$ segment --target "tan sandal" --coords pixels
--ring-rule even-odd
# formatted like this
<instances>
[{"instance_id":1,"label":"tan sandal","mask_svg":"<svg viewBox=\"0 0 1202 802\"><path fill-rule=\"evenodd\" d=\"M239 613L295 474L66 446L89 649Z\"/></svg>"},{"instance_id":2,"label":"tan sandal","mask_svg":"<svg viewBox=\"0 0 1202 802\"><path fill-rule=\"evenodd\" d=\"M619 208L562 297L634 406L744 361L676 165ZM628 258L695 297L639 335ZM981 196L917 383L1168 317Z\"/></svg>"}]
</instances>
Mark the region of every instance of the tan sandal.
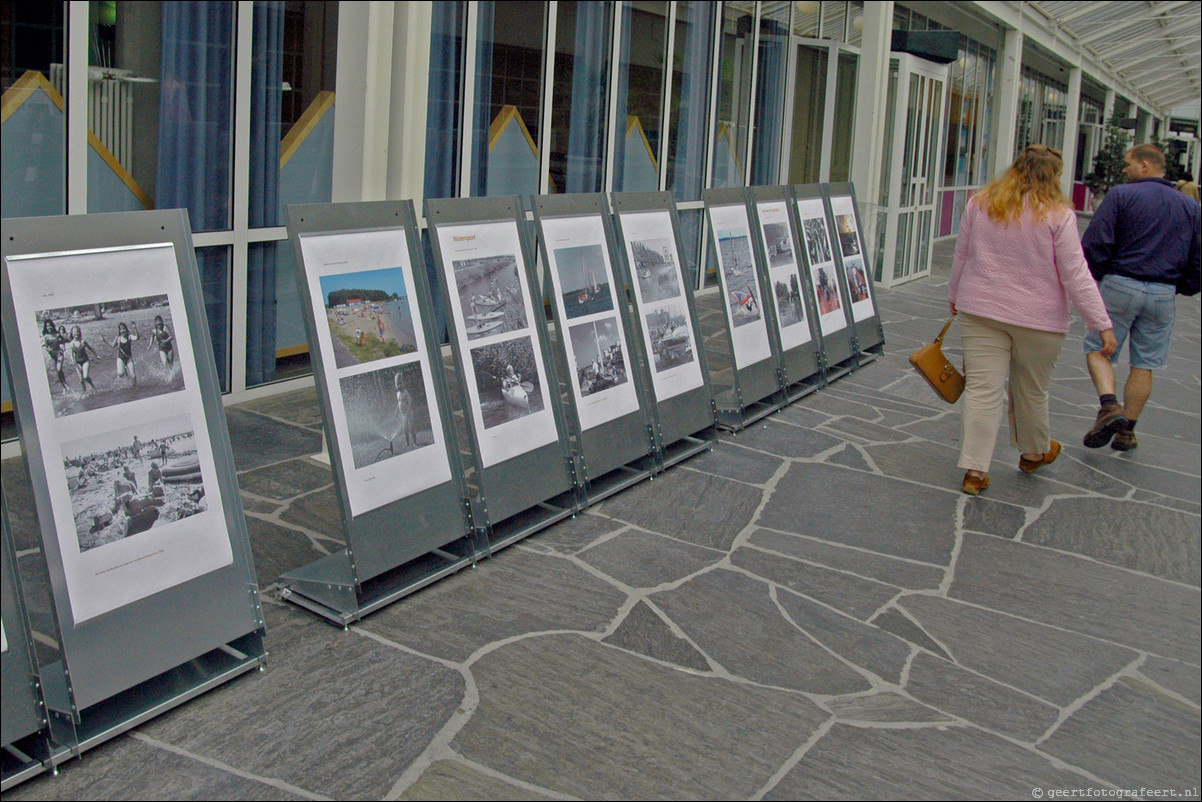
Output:
<instances>
[{"instance_id":1,"label":"tan sandal","mask_svg":"<svg viewBox=\"0 0 1202 802\"><path fill-rule=\"evenodd\" d=\"M968 472L963 477L962 487L962 491L967 494L975 496L979 495L982 491L989 487L990 481L988 475L975 476Z\"/></svg>"}]
</instances>

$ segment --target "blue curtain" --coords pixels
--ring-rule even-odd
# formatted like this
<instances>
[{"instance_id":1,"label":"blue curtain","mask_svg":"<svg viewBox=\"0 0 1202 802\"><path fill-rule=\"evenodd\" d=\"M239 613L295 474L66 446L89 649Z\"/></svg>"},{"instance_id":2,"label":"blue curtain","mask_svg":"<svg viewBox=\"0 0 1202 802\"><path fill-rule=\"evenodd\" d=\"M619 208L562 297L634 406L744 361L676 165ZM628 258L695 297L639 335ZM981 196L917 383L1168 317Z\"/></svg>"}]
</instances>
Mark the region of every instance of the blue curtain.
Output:
<instances>
[{"instance_id":1,"label":"blue curtain","mask_svg":"<svg viewBox=\"0 0 1202 802\"><path fill-rule=\"evenodd\" d=\"M160 209L187 208L193 232L230 228L230 202L232 103L232 52L234 3L182 1L162 4L160 95L160 124L155 205Z\"/></svg>"},{"instance_id":2,"label":"blue curtain","mask_svg":"<svg viewBox=\"0 0 1202 802\"><path fill-rule=\"evenodd\" d=\"M753 153L750 185L774 185L779 183L779 168L783 134L784 98L786 75L786 44L788 40L788 30L777 20L762 20L759 47L759 71L756 96L756 131Z\"/></svg>"},{"instance_id":3,"label":"blue curtain","mask_svg":"<svg viewBox=\"0 0 1202 802\"><path fill-rule=\"evenodd\" d=\"M468 78L474 81L475 100L473 112L472 145L470 158L471 164L471 196L484 196L489 193L486 185L489 133L492 117L491 89L492 85L492 55L494 32L495 1L478 2L476 75Z\"/></svg>"},{"instance_id":4,"label":"blue curtain","mask_svg":"<svg viewBox=\"0 0 1202 802\"><path fill-rule=\"evenodd\" d=\"M279 167L282 132L281 115L283 71L284 21L284 1L256 2L253 7L253 58L251 83L252 99L249 189L249 226L254 227L276 226L286 222L279 219ZM281 249L275 242L250 247L248 255L248 300L246 356L246 383L251 386L271 381L275 377L276 325L276 258Z\"/></svg>"},{"instance_id":5,"label":"blue curtain","mask_svg":"<svg viewBox=\"0 0 1202 802\"><path fill-rule=\"evenodd\" d=\"M722 5L708 2L692 2L687 4L688 21L683 44L684 62L681 69L681 85L678 110L675 116L675 151L673 161L673 179L671 188L677 200L698 200L704 184L704 173L708 100L708 84L715 16Z\"/></svg>"},{"instance_id":6,"label":"blue curtain","mask_svg":"<svg viewBox=\"0 0 1202 802\"><path fill-rule=\"evenodd\" d=\"M607 99L607 72L609 61L608 13L611 3L595 0L583 0L576 4L576 21L570 119L569 124L565 187L567 193L588 193L601 191L605 111Z\"/></svg>"}]
</instances>

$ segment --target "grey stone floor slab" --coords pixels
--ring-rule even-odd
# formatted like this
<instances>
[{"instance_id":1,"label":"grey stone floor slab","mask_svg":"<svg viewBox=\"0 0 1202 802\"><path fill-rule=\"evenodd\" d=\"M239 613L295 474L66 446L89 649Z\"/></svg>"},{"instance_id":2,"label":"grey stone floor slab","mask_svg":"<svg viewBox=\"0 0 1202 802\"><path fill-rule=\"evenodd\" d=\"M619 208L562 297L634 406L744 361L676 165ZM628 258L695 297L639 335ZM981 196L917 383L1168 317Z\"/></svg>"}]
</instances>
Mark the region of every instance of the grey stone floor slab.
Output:
<instances>
[{"instance_id":1,"label":"grey stone floor slab","mask_svg":"<svg viewBox=\"0 0 1202 802\"><path fill-rule=\"evenodd\" d=\"M634 530L628 530L582 552L581 559L618 581L633 588L652 588L679 580L711 566L726 556L725 552L693 545L655 534Z\"/></svg>"},{"instance_id":2,"label":"grey stone floor slab","mask_svg":"<svg viewBox=\"0 0 1202 802\"><path fill-rule=\"evenodd\" d=\"M461 800L495 800L499 802L523 802L527 800L551 800L559 797L539 793L480 770L460 760L439 760L424 770L417 780L410 785L396 798L401 801L457 802Z\"/></svg>"},{"instance_id":3,"label":"grey stone floor slab","mask_svg":"<svg viewBox=\"0 0 1202 802\"><path fill-rule=\"evenodd\" d=\"M628 612L614 631L603 639L604 643L645 655L653 659L707 673L711 667L703 655L684 638L673 631L669 623L657 613L644 601L639 601Z\"/></svg>"},{"instance_id":4,"label":"grey stone floor slab","mask_svg":"<svg viewBox=\"0 0 1202 802\"><path fill-rule=\"evenodd\" d=\"M762 798L771 800L876 799L916 800L921 799L1030 799L1034 788L1074 788L1088 784L1088 776L1059 768L1044 756L992 734L967 726L926 725L921 727L878 729L837 724L805 752L803 758Z\"/></svg>"},{"instance_id":5,"label":"grey stone floor slab","mask_svg":"<svg viewBox=\"0 0 1202 802\"><path fill-rule=\"evenodd\" d=\"M883 691L859 696L840 697L826 702L825 706L835 714L840 722L862 724L953 722L955 718L895 692Z\"/></svg>"},{"instance_id":6,"label":"grey stone floor slab","mask_svg":"<svg viewBox=\"0 0 1202 802\"><path fill-rule=\"evenodd\" d=\"M749 534L747 542L763 549L821 565L857 577L873 579L880 583L913 590L932 589L938 587L947 575L946 567L895 558L826 542L819 539L765 529L755 529Z\"/></svg>"},{"instance_id":7,"label":"grey stone floor slab","mask_svg":"<svg viewBox=\"0 0 1202 802\"><path fill-rule=\"evenodd\" d=\"M1083 768L1104 781L1121 786L1183 791L1191 788L1196 795L1202 776L1198 756L1202 747L1199 731L1199 713L1196 706L1190 707L1156 692L1152 687L1128 678L1124 678L1090 699L1055 731L1040 747L1043 751ZM1174 744L1174 749L1163 748L1166 743Z\"/></svg>"},{"instance_id":8,"label":"grey stone floor slab","mask_svg":"<svg viewBox=\"0 0 1202 802\"><path fill-rule=\"evenodd\" d=\"M730 554L730 564L737 568L833 607L862 620L869 618L900 592L898 587L854 576L752 548L737 548Z\"/></svg>"},{"instance_id":9,"label":"grey stone floor slab","mask_svg":"<svg viewBox=\"0 0 1202 802\"><path fill-rule=\"evenodd\" d=\"M577 635L549 635L522 639L486 654L471 668L482 697L478 708L456 738L456 747L464 757L534 786L581 799L748 798L773 775L796 748L828 717L811 702L796 694L717 679L654 664Z\"/></svg>"}]
</instances>

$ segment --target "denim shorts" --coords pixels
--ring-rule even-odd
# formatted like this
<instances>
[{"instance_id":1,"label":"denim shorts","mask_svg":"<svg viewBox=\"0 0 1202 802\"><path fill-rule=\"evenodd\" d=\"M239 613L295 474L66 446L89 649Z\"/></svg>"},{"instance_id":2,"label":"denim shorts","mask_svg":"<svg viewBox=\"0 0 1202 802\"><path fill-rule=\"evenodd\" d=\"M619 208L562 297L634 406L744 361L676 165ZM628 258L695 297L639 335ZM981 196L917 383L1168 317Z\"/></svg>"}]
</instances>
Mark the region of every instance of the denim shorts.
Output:
<instances>
[{"instance_id":1,"label":"denim shorts","mask_svg":"<svg viewBox=\"0 0 1202 802\"><path fill-rule=\"evenodd\" d=\"M1130 367L1150 370L1162 368L1166 365L1175 314L1175 286L1171 284L1142 281L1119 275L1111 274L1104 277L1100 285L1101 293L1111 320L1118 347L1110 359L1112 363L1116 361L1125 341L1130 338ZM1084 353L1100 351L1102 346L1098 332L1088 331L1084 341Z\"/></svg>"}]
</instances>

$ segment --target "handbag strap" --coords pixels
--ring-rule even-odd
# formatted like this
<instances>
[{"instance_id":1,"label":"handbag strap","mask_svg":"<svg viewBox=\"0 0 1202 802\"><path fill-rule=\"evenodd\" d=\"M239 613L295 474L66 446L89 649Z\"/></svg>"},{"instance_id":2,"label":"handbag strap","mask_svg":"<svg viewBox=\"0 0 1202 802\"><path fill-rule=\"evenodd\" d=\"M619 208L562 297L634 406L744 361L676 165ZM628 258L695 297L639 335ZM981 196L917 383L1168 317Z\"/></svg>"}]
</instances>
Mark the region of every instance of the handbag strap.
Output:
<instances>
[{"instance_id":1,"label":"handbag strap","mask_svg":"<svg viewBox=\"0 0 1202 802\"><path fill-rule=\"evenodd\" d=\"M943 339L945 336L955 318L956 314L954 311L952 315L942 329L938 336L935 338L934 342L938 343L942 343Z\"/></svg>"}]
</instances>

